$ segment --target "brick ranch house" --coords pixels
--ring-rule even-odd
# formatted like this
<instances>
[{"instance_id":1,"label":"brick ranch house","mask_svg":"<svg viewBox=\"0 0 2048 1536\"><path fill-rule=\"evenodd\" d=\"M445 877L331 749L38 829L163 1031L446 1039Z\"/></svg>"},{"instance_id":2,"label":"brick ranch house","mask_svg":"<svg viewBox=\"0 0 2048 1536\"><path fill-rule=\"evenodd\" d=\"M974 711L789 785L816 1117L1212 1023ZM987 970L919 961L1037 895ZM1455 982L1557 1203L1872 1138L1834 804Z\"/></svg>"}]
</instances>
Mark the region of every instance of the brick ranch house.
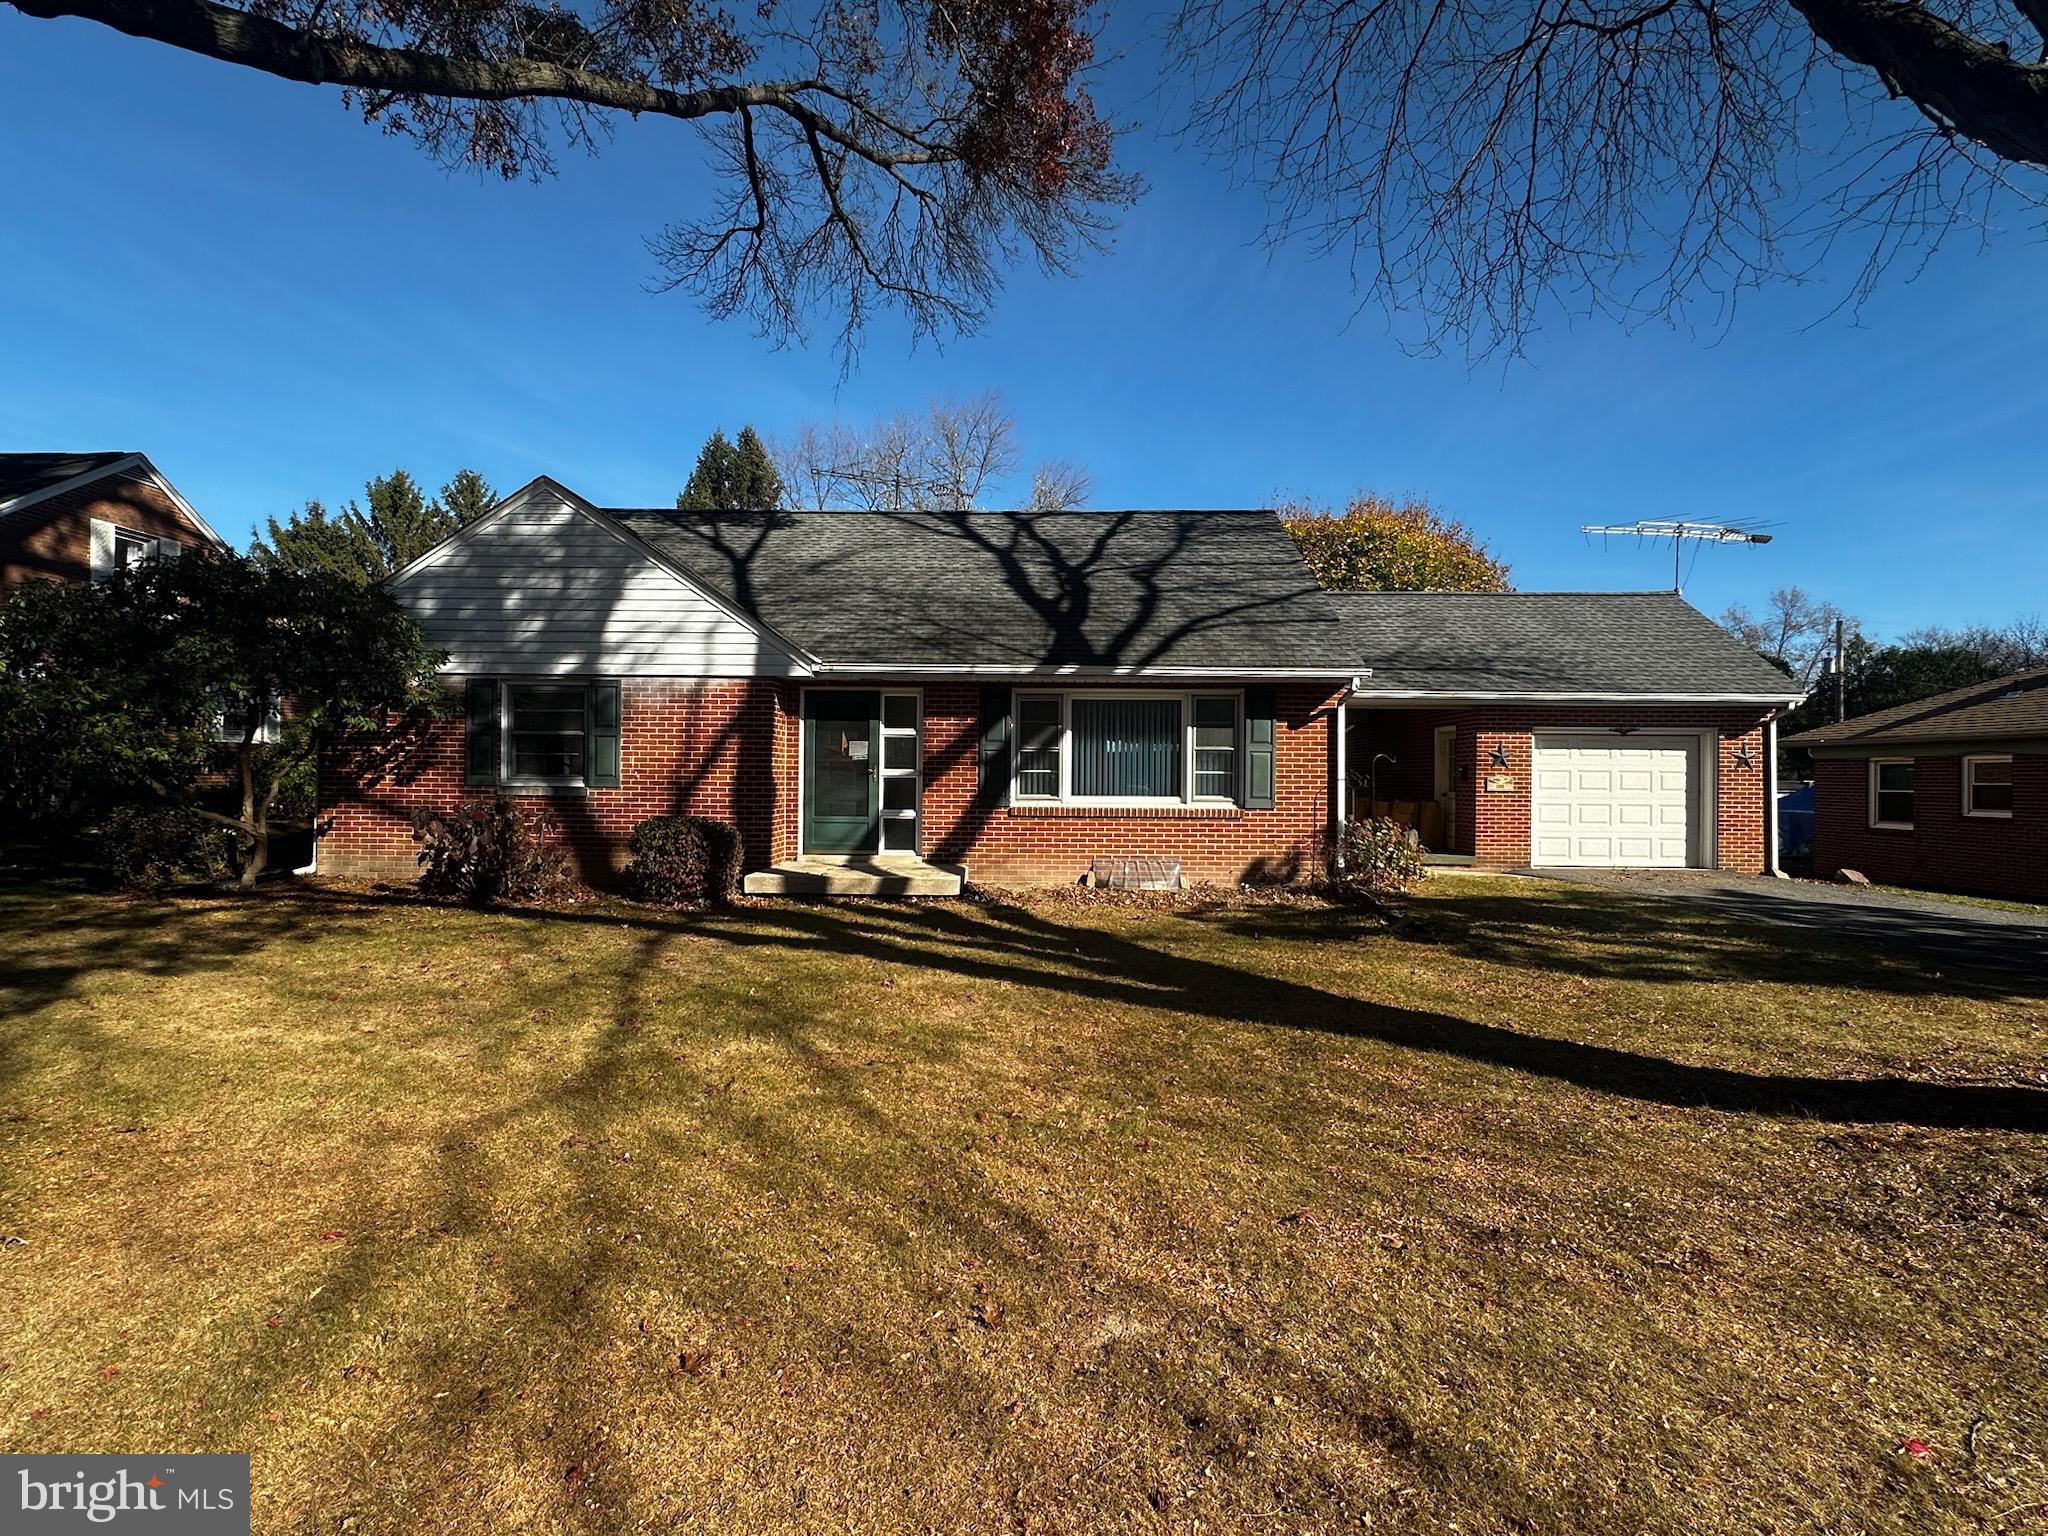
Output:
<instances>
[{"instance_id":1,"label":"brick ranch house","mask_svg":"<svg viewBox=\"0 0 2048 1536\"><path fill-rule=\"evenodd\" d=\"M202 546L224 551L228 547L141 452L61 453L0 453L0 602L27 581L42 580L81 582L100 579L118 569Z\"/></svg>"},{"instance_id":2,"label":"brick ranch house","mask_svg":"<svg viewBox=\"0 0 2048 1536\"><path fill-rule=\"evenodd\" d=\"M1787 744L1809 748L1815 758L1814 864L1819 875L1851 868L1878 882L2048 901L2048 668L1983 683L1788 737Z\"/></svg>"},{"instance_id":3,"label":"brick ranch house","mask_svg":"<svg viewBox=\"0 0 2048 1536\"><path fill-rule=\"evenodd\" d=\"M1794 697L1784 678L1675 597L1322 593L1279 522L1267 512L995 514L720 513L598 507L544 477L392 577L388 588L443 651L458 710L403 754L380 742L332 753L322 767L319 872L349 878L408 878L416 872L410 812L498 794L545 797L586 879L619 869L632 827L652 814L689 811L734 822L750 867L924 860L993 883L1074 882L1101 857L1170 857L1188 879L1283 881L1302 877L1392 755L1403 791L1451 806L1442 841L1481 864L1697 864L1764 869L1773 713Z\"/></svg>"}]
</instances>

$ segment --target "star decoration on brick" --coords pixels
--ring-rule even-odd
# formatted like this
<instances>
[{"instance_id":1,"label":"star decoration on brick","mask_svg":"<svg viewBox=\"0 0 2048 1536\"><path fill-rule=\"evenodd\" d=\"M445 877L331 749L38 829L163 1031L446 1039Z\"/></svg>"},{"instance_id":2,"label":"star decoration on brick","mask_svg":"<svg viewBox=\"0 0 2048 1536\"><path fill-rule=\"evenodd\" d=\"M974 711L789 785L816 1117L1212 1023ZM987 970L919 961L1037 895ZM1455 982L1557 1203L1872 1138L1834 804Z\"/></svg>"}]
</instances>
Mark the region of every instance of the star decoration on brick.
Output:
<instances>
[{"instance_id":1,"label":"star decoration on brick","mask_svg":"<svg viewBox=\"0 0 2048 1536\"><path fill-rule=\"evenodd\" d=\"M1490 765L1499 768L1506 768L1510 766L1507 750L1501 745L1495 745L1490 750Z\"/></svg>"},{"instance_id":2,"label":"star decoration on brick","mask_svg":"<svg viewBox=\"0 0 2048 1536\"><path fill-rule=\"evenodd\" d=\"M1745 742L1736 752L1733 759L1736 765L1746 770L1754 769L1755 765L1754 759L1749 745Z\"/></svg>"}]
</instances>

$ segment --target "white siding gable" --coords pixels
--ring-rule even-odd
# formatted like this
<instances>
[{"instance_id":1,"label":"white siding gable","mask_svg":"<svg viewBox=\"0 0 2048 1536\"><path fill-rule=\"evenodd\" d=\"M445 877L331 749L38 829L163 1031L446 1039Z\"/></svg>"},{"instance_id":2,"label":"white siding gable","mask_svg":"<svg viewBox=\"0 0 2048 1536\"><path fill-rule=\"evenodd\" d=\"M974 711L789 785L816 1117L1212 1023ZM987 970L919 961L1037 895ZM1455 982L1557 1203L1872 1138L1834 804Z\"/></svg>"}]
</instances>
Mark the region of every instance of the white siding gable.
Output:
<instances>
[{"instance_id":1,"label":"white siding gable","mask_svg":"<svg viewBox=\"0 0 2048 1536\"><path fill-rule=\"evenodd\" d=\"M811 669L785 646L649 557L645 550L553 491L538 486L517 496L395 578L391 596L418 619L430 644L449 653L449 672L743 677L804 675Z\"/></svg>"}]
</instances>

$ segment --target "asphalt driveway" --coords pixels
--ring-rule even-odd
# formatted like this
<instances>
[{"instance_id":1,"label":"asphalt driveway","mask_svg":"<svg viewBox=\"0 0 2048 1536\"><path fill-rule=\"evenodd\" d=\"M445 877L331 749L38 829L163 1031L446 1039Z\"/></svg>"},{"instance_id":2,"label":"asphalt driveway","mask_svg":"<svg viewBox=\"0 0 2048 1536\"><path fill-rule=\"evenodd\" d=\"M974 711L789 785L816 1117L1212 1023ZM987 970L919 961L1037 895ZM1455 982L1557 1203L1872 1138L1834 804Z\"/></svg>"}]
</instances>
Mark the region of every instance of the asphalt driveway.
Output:
<instances>
[{"instance_id":1,"label":"asphalt driveway","mask_svg":"<svg viewBox=\"0 0 2048 1536\"><path fill-rule=\"evenodd\" d=\"M1593 885L1642 898L1682 902L1761 922L1798 927L1853 938L1890 949L1916 951L1936 966L1953 965L2048 978L2048 920L2030 913L1975 906L1809 880L1783 880L1706 871L1616 871L1549 869L1527 871L1542 878Z\"/></svg>"}]
</instances>

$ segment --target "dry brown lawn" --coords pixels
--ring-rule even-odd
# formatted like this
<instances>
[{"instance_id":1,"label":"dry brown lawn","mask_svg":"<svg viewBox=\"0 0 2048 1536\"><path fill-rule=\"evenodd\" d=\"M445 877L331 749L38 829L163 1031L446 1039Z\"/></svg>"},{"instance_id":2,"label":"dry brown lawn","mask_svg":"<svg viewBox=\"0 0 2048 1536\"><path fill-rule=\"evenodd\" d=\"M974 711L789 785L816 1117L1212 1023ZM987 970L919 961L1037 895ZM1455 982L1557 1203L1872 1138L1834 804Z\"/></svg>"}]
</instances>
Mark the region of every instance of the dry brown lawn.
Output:
<instances>
[{"instance_id":1,"label":"dry brown lawn","mask_svg":"<svg viewBox=\"0 0 2048 1536\"><path fill-rule=\"evenodd\" d=\"M2048 982L1932 974L1910 959L1579 888L1471 878L1431 882L1407 931L1311 904L758 904L704 917L613 907L477 913L328 888L153 903L26 889L0 896L0 1449L252 1451L259 1532L908 1531L1924 1532L2048 1530Z\"/></svg>"}]
</instances>

